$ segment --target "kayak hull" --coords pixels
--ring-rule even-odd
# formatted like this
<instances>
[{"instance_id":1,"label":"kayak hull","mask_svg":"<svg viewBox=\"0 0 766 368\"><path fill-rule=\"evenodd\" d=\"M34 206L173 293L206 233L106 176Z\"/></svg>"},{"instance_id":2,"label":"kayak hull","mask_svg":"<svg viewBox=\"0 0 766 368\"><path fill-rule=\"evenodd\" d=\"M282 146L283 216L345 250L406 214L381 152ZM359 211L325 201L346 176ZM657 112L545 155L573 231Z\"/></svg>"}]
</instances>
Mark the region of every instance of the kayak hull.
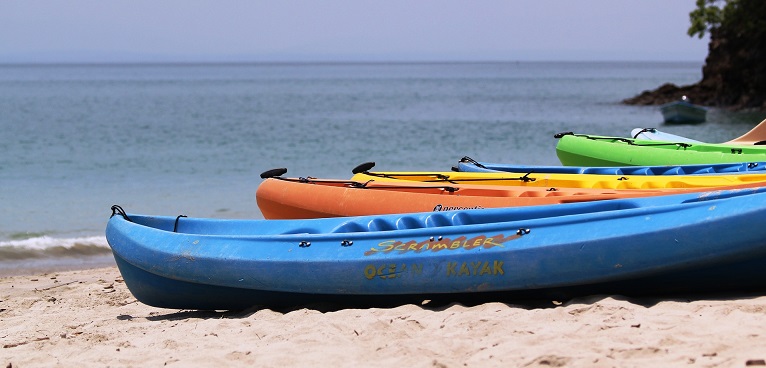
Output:
<instances>
[{"instance_id":1,"label":"kayak hull","mask_svg":"<svg viewBox=\"0 0 766 368\"><path fill-rule=\"evenodd\" d=\"M556 153L561 163L567 166L649 166L672 165L715 164L726 163L757 162L766 161L766 146L749 146L737 145L658 141L588 135L562 134L556 146Z\"/></svg>"},{"instance_id":2,"label":"kayak hull","mask_svg":"<svg viewBox=\"0 0 766 368\"><path fill-rule=\"evenodd\" d=\"M766 173L766 162L749 162L718 164L678 165L644 166L609 166L605 167L573 166L521 165L499 163L481 162L470 160L461 160L455 168L459 172L481 172L536 173L586 174L607 175L646 175L650 176L665 175L711 175L734 174L745 174L752 173L761 174Z\"/></svg>"},{"instance_id":3,"label":"kayak hull","mask_svg":"<svg viewBox=\"0 0 766 368\"><path fill-rule=\"evenodd\" d=\"M537 298L553 300L563 300L580 296L599 294L616 294L632 296L653 295L670 295L694 293L731 293L756 292L764 290L763 270L766 265L766 257L762 256L750 259L731 262L722 262L670 272L658 272L654 275L618 281L537 289L491 292L471 292L443 294L426 293L415 295L346 295L278 292L212 285L171 279L144 270L115 255L116 262L126 284L136 299L145 304L160 308L210 310L240 310L256 306L294 306L315 303L334 303L347 306L366 307L394 306L411 303L420 304L426 300L437 303L450 303L457 302L468 304Z\"/></svg>"},{"instance_id":4,"label":"kayak hull","mask_svg":"<svg viewBox=\"0 0 766 368\"><path fill-rule=\"evenodd\" d=\"M361 182L397 183L402 184L413 182L436 184L467 184L505 187L570 188L581 188L623 190L707 190L711 188L762 186L766 183L766 174L679 175L613 175L591 174L549 173L477 172L365 172L355 174L350 180Z\"/></svg>"},{"instance_id":5,"label":"kayak hull","mask_svg":"<svg viewBox=\"0 0 766 368\"><path fill-rule=\"evenodd\" d=\"M529 207L300 220L230 220L114 214L107 223L106 236L128 288L140 302L157 307L188 309L236 309L254 305L290 305L320 301L398 302L434 297L448 298L467 295L549 293L564 290L588 293L604 290L619 293L711 290L726 285L726 290L763 287L766 280L760 271L766 264L766 229L759 225L766 220L766 188Z\"/></svg>"},{"instance_id":6,"label":"kayak hull","mask_svg":"<svg viewBox=\"0 0 766 368\"><path fill-rule=\"evenodd\" d=\"M268 178L261 183L256 192L256 201L265 219L305 219L312 218L407 213L411 212L446 211L489 208L534 206L550 204L571 203L666 194L674 192L670 190L622 190L600 189L497 186L485 186L465 184L455 184L439 185L416 182L409 182L403 185L394 183L372 182L363 183L316 179L308 181Z\"/></svg>"}]
</instances>

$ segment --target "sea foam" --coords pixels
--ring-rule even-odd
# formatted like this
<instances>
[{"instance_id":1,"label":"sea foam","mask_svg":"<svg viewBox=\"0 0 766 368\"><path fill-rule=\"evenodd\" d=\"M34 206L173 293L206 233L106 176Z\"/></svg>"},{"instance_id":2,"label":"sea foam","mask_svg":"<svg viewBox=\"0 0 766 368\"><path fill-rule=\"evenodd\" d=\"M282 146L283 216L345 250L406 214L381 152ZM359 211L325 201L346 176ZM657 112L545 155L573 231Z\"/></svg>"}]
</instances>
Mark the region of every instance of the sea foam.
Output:
<instances>
[{"instance_id":1,"label":"sea foam","mask_svg":"<svg viewBox=\"0 0 766 368\"><path fill-rule=\"evenodd\" d=\"M58 257L78 257L107 254L111 251L105 237L101 236L97 236L73 238L58 238L46 236L42 236L22 240L0 241L0 261Z\"/></svg>"}]
</instances>

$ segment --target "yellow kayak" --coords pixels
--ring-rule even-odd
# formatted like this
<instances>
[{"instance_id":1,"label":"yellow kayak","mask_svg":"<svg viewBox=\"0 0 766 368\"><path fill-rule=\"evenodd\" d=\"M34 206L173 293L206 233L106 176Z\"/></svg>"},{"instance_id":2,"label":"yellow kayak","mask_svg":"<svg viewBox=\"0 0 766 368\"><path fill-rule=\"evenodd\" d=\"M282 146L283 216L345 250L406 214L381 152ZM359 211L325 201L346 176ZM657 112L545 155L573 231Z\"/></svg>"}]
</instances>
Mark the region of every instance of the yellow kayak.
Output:
<instances>
[{"instance_id":1,"label":"yellow kayak","mask_svg":"<svg viewBox=\"0 0 766 368\"><path fill-rule=\"evenodd\" d=\"M437 183L494 185L563 188L635 189L677 189L747 185L748 187L766 185L766 174L757 174L695 175L650 176L644 175L616 175L537 173L522 174L512 173L458 172L358 172L350 180L359 182L376 181L411 181Z\"/></svg>"}]
</instances>

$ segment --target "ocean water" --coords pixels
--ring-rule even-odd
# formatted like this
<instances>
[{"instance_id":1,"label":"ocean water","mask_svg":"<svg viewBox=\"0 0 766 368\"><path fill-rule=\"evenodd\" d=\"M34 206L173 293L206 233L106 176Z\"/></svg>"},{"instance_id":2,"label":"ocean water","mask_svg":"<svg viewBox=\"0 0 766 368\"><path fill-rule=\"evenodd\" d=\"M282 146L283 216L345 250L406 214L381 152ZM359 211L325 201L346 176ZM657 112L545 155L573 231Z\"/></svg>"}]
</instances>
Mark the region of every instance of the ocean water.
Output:
<instances>
[{"instance_id":1,"label":"ocean water","mask_svg":"<svg viewBox=\"0 0 766 368\"><path fill-rule=\"evenodd\" d=\"M562 131L627 136L633 128L663 126L657 107L625 106L619 101L667 82L684 85L701 79L701 63L510 62L506 63L364 63L66 65L0 65L0 274L17 273L24 269L49 269L79 267L112 262L103 232L114 203L133 213L225 218L262 218L253 197L262 171L286 166L289 175L347 179L356 165L374 160L379 170L448 170L464 155L483 161L557 165L554 134ZM698 126L663 127L667 131L706 141L723 141L739 136L765 116L713 110L707 122Z\"/></svg>"}]
</instances>

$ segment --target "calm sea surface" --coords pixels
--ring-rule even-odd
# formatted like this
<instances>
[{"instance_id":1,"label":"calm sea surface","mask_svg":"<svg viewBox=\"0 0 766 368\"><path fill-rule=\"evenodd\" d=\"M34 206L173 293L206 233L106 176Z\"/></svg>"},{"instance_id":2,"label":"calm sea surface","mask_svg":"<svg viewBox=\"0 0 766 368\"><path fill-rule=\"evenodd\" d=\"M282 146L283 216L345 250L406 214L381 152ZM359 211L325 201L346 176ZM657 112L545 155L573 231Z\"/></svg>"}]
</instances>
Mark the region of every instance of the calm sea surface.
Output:
<instances>
[{"instance_id":1,"label":"calm sea surface","mask_svg":"<svg viewBox=\"0 0 766 368\"><path fill-rule=\"evenodd\" d=\"M19 268L73 266L109 261L110 255L103 233L113 203L135 213L226 218L262 218L253 197L262 171L287 166L289 176L348 178L354 165L374 160L379 170L447 170L465 155L481 161L557 165L554 134L561 131L627 136L634 127L661 127L661 117L656 107L625 106L619 101L667 82L684 85L701 79L701 63L510 63L314 64L0 65L0 274L16 273ZM741 135L764 116L712 111L707 122L697 127L662 127L667 131L706 141L723 141Z\"/></svg>"}]
</instances>

